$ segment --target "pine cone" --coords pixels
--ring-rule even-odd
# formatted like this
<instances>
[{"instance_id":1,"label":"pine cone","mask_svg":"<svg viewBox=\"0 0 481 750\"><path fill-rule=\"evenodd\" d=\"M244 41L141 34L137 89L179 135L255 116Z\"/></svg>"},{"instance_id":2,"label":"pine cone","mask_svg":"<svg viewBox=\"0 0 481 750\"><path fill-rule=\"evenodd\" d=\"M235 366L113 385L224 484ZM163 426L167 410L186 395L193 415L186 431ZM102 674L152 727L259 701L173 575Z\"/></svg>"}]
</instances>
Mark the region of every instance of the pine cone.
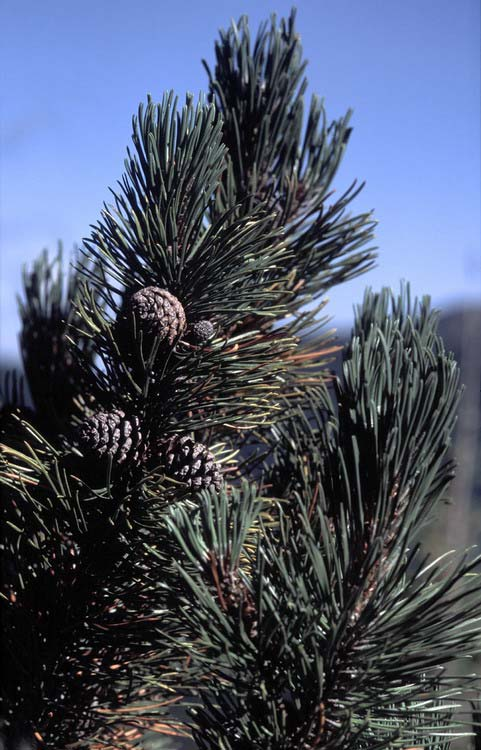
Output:
<instances>
[{"instance_id":1,"label":"pine cone","mask_svg":"<svg viewBox=\"0 0 481 750\"><path fill-rule=\"evenodd\" d=\"M241 616L246 631L250 637L256 637L258 624L256 607L252 595L246 586L240 579L237 571L230 571L222 577L222 591L224 607L230 616L235 617Z\"/></svg>"},{"instance_id":2,"label":"pine cone","mask_svg":"<svg viewBox=\"0 0 481 750\"><path fill-rule=\"evenodd\" d=\"M139 419L135 416L126 417L125 413L119 409L115 409L110 412L100 411L85 420L79 427L78 435L81 446L86 450L99 456L110 455L119 464L127 460L137 462L142 458L142 438Z\"/></svg>"},{"instance_id":3,"label":"pine cone","mask_svg":"<svg viewBox=\"0 0 481 750\"><path fill-rule=\"evenodd\" d=\"M159 455L166 468L166 472L171 478L181 481L196 490L212 486L219 490L222 484L222 479L219 468L212 453L202 443L196 442L189 436L180 436L176 435L159 442Z\"/></svg>"},{"instance_id":4,"label":"pine cone","mask_svg":"<svg viewBox=\"0 0 481 750\"><path fill-rule=\"evenodd\" d=\"M192 339L196 344L203 344L210 340L213 336L215 331L213 324L208 320L200 320L193 324L190 328L189 332Z\"/></svg>"},{"instance_id":5,"label":"pine cone","mask_svg":"<svg viewBox=\"0 0 481 750\"><path fill-rule=\"evenodd\" d=\"M150 286L139 290L133 294L130 300L130 309L135 315L143 331L148 334L154 335L162 340L166 340L171 346L174 341L184 330L186 326L186 319L183 307L179 300L173 295L167 291L154 286Z\"/></svg>"}]
</instances>

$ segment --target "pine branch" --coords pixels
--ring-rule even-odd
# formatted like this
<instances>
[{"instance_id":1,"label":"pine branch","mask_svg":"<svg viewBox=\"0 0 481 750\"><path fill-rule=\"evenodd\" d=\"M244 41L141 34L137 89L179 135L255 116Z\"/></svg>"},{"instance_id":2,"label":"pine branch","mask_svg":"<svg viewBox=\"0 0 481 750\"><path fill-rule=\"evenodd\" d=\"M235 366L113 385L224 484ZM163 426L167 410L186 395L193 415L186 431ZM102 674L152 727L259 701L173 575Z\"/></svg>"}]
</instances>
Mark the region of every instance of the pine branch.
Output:
<instances>
[{"instance_id":1,"label":"pine branch","mask_svg":"<svg viewBox=\"0 0 481 750\"><path fill-rule=\"evenodd\" d=\"M333 503L340 492L347 493L347 512L353 527L357 525L361 536L369 524L374 535L395 523L397 538L419 532L444 494L453 473L453 464L445 458L450 443L460 396L459 371L452 354L446 353L442 341L436 331L438 315L430 310L428 299L411 303L407 287L398 298L387 289L376 295L367 290L363 306L359 308L351 342L344 356L343 375L337 386L337 399L339 406L339 432L330 452L335 466L332 470L332 485L325 491L332 493ZM356 474L348 477L340 461L347 467L359 466ZM362 481L357 475L362 471Z\"/></svg>"},{"instance_id":2,"label":"pine branch","mask_svg":"<svg viewBox=\"0 0 481 750\"><path fill-rule=\"evenodd\" d=\"M282 513L278 528L260 535L254 565L245 567L241 577L249 606L236 609L226 605L226 594L214 574L206 587L216 532L222 539L226 511L213 514L213 500L202 514L210 523L192 527L177 515L173 531L188 553L188 558L178 562L189 593L184 596L185 617L197 639L188 648L198 674L207 673L210 679L201 693L204 706L193 711L194 735L200 748L287 747L404 748L414 746L442 747L435 736L442 726L446 736L457 737L464 727L450 717L459 706L459 691L464 685L446 677L442 665L469 652L479 638L479 582L468 583L474 563L439 564L410 572L414 557L398 550L390 567L377 582L376 594L361 618L352 617L357 604L338 564L342 539L333 532L319 502L312 524L302 501L297 505L303 528ZM228 506L227 495L220 502Z\"/></svg>"},{"instance_id":3,"label":"pine branch","mask_svg":"<svg viewBox=\"0 0 481 750\"><path fill-rule=\"evenodd\" d=\"M452 470L444 461L459 394L457 368L436 333L436 318L426 304L410 303L408 290L398 298L385 291L380 295L367 294L354 330L364 336L361 348L355 335L345 354L342 380L337 386L338 418L327 408L324 415L316 408L292 414L273 430L278 439L266 468L290 503L280 502L276 522L259 534L256 555L246 549L240 576L249 613L247 621L230 610L220 581L226 579L222 564L207 586L208 561L216 560L213 523L222 539L230 507L228 495L222 496L223 512L202 511L211 524L193 525L176 515L175 533L180 545L189 545L189 561L178 561L189 593L184 595L186 619L199 641L189 649L193 662L210 675L208 691L202 691L203 706L194 713L194 734L200 748L240 747L337 748L440 747L437 737L440 727L447 737L463 736L463 724L452 715L460 711L459 697L473 681L447 677L446 666L479 648L479 559L443 559L427 564L412 545L417 532L444 495Z\"/></svg>"},{"instance_id":4,"label":"pine branch","mask_svg":"<svg viewBox=\"0 0 481 750\"><path fill-rule=\"evenodd\" d=\"M10 370L5 372L4 379L0 392L0 444L7 440L14 447L21 447L24 436L21 424L21 419L29 419L31 422L34 417L34 411L29 407L25 392L25 388L24 377L15 370Z\"/></svg>"},{"instance_id":5,"label":"pine branch","mask_svg":"<svg viewBox=\"0 0 481 750\"><path fill-rule=\"evenodd\" d=\"M85 373L72 353L72 337L87 362L91 362L92 352L88 339L76 333L74 326L76 307L83 273L90 264L89 273L94 276L98 271L93 264L81 263L78 272L64 267L62 246L60 244L56 255L51 261L46 250L41 254L30 272L25 267L23 274L24 298L17 298L22 324L20 343L24 369L36 415L36 423L49 436L55 435L64 430L70 417L78 408L75 403L85 388ZM74 261L78 254L74 252Z\"/></svg>"},{"instance_id":6,"label":"pine branch","mask_svg":"<svg viewBox=\"0 0 481 750\"><path fill-rule=\"evenodd\" d=\"M189 96L183 110L177 115L173 98L169 94L159 106L149 100L146 110L140 109L133 136L136 154L129 154L120 194L115 195L115 209L106 207L86 246L103 269L103 276L89 279L77 308L85 331L100 360L92 369L92 401L108 408L118 407L137 415L150 431L149 421L154 413L158 432L181 433L190 430L245 428L276 418L276 394L287 386L294 390L303 371L294 355L302 332L313 323L314 313L301 313L274 330L271 324L287 314L285 286L280 278L289 272L289 258L280 227L275 228L275 217L261 205L237 218L228 210L211 225L205 224L212 197L226 167L224 147L220 144L222 123L212 105L194 104ZM162 294L174 295L186 321L187 332L178 332L175 346L168 353L158 339L147 336L131 309L133 295L155 288L165 290ZM206 346L193 345L188 332L202 318L213 323L216 333ZM302 356L318 368L325 352L305 349ZM114 392L117 404L107 403L106 393ZM179 224L189 246L176 235ZM93 295L101 298L105 308L99 309Z\"/></svg>"},{"instance_id":7,"label":"pine branch","mask_svg":"<svg viewBox=\"0 0 481 750\"><path fill-rule=\"evenodd\" d=\"M216 64L212 72L204 61L209 77L210 96L224 118L223 139L229 154L228 169L223 173L222 184L217 192L214 215L221 215L225 210L239 205L238 212L248 211L260 202L275 211L277 224L284 227L286 242L292 253L288 266L292 280L284 289L286 302L291 310L297 309L311 298L323 294L331 287L362 273L372 267L375 256L372 250L361 250L372 238L374 223L369 213L351 217L344 212L360 191L355 183L331 205L332 183L351 133L349 122L351 113L327 126L323 103L316 97L312 98L304 128L304 97L307 86L300 38L295 27L295 10L277 26L276 16L272 16L270 27L264 23L252 43L247 16L243 16L226 31L221 31L215 46Z\"/></svg>"},{"instance_id":8,"label":"pine branch","mask_svg":"<svg viewBox=\"0 0 481 750\"><path fill-rule=\"evenodd\" d=\"M372 750L385 748L449 750L453 740L471 735L472 707L466 701L478 678L450 676L449 665L470 660L481 644L479 558L451 552L431 562L420 550L419 535L446 496L454 465L447 457L460 393L458 367L440 339L428 299L411 301L408 286L399 294L366 292L337 379L323 369L337 348L320 315L325 304L304 308L332 286L367 270L373 264L371 214L346 214L359 189L355 183L335 200L332 185L351 132L349 114L328 126L322 102L314 97L304 119L305 67L293 12L287 21L262 26L252 45L247 18L221 33L210 83L210 103L188 97L179 111L173 93L139 108L124 174L87 240L73 272L63 270L61 250L51 263L45 252L24 278L21 347L35 412L27 411L19 376L7 375L0 419L1 553L0 746L135 750L150 730L160 737L192 737L200 750Z\"/></svg>"},{"instance_id":9,"label":"pine branch","mask_svg":"<svg viewBox=\"0 0 481 750\"><path fill-rule=\"evenodd\" d=\"M3 446L0 480L2 487L2 591L0 595L2 681L0 685L0 715L11 715L10 736L30 727L46 745L62 747L81 740L92 742L134 717L146 727L163 721L166 705L162 702L175 691L168 678L152 685L143 676L151 673L150 652L155 651L157 669L160 662L172 667L177 657L161 635L176 626L171 617L164 621L152 609L166 609L165 598L143 554L145 536L129 528L124 507L119 508L114 488L107 483L103 494L77 479L72 457L64 456L46 443L31 427L24 425L31 438L24 452ZM142 714L132 708L132 715L120 710L127 701L142 700ZM157 493L162 497L163 489L157 480ZM137 566L138 575L132 577L132 565Z\"/></svg>"}]
</instances>

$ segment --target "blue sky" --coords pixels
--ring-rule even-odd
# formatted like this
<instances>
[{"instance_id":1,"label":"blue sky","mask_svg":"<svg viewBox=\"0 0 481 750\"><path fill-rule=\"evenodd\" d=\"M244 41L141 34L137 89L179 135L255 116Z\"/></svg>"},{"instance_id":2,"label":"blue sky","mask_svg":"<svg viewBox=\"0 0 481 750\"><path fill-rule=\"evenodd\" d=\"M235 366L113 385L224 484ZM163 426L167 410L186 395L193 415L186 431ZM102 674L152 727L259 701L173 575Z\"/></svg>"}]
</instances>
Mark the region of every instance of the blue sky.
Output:
<instances>
[{"instance_id":1,"label":"blue sky","mask_svg":"<svg viewBox=\"0 0 481 750\"><path fill-rule=\"evenodd\" d=\"M397 287L401 278L409 278L416 294L430 293L436 305L447 306L463 299L481 300L480 136L480 0L298 0L298 25L307 59L310 91L324 96L328 117L335 118L352 106L354 131L335 186L343 191L355 177L368 183L354 205L359 211L374 208L378 225L379 265L371 273L331 291L330 311L339 326L350 322L353 304L360 301L365 285ZM121 175L125 150L130 138L131 117L148 92L158 99L166 88L197 93L207 87L201 59L213 60L213 44L218 28L247 12L254 28L273 11L287 15L292 4L283 0L190 1L62 0L18 0L4 4L0 14L2 33L1 191L0 352L5 357L15 353L18 327L15 305L23 262L30 262L44 246L54 249L59 238L68 248L86 236L112 186Z\"/></svg>"}]
</instances>

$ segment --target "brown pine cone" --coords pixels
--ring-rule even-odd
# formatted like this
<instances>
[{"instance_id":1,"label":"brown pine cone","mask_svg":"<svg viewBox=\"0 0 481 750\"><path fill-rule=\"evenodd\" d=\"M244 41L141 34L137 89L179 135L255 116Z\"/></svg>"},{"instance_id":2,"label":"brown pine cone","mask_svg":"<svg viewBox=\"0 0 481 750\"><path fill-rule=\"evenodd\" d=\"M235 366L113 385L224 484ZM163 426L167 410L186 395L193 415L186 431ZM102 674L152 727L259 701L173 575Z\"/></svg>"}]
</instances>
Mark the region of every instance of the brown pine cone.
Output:
<instances>
[{"instance_id":1,"label":"brown pine cone","mask_svg":"<svg viewBox=\"0 0 481 750\"><path fill-rule=\"evenodd\" d=\"M127 417L124 411L120 409L115 409L109 412L105 411L99 411L82 422L78 430L78 437L80 444L83 449L100 457L110 455L118 465L127 460L137 462L141 460L143 451L142 450L143 445L139 419L135 416Z\"/></svg>"},{"instance_id":2,"label":"brown pine cone","mask_svg":"<svg viewBox=\"0 0 481 750\"><path fill-rule=\"evenodd\" d=\"M222 484L222 478L219 467L212 453L202 443L196 442L190 437L176 435L161 441L158 445L158 455L165 467L167 475L172 478L183 482L194 489L199 490L212 486L219 490Z\"/></svg>"},{"instance_id":3,"label":"brown pine cone","mask_svg":"<svg viewBox=\"0 0 481 750\"><path fill-rule=\"evenodd\" d=\"M241 617L246 631L250 637L256 637L258 624L256 607L251 593L235 571L230 571L222 578L222 591L224 606L227 612L233 617Z\"/></svg>"},{"instance_id":4,"label":"brown pine cone","mask_svg":"<svg viewBox=\"0 0 481 750\"><path fill-rule=\"evenodd\" d=\"M142 330L146 333L167 341L171 345L184 332L186 325L186 319L184 309L180 301L173 295L167 291L154 286L150 286L141 289L133 294L130 300L130 309L134 314Z\"/></svg>"}]
</instances>

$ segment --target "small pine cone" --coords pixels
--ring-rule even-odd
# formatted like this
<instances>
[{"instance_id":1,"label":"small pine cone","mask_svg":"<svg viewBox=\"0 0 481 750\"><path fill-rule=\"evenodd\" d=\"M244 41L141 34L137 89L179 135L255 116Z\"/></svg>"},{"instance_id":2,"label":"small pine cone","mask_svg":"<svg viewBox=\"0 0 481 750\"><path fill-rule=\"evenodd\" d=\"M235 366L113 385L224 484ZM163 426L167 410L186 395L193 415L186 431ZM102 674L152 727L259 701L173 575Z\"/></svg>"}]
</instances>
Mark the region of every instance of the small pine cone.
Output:
<instances>
[{"instance_id":1,"label":"small pine cone","mask_svg":"<svg viewBox=\"0 0 481 750\"><path fill-rule=\"evenodd\" d=\"M189 332L192 339L194 343L199 344L203 344L210 340L213 336L215 331L213 324L208 320L200 320L193 324L190 328Z\"/></svg>"},{"instance_id":2,"label":"small pine cone","mask_svg":"<svg viewBox=\"0 0 481 750\"><path fill-rule=\"evenodd\" d=\"M236 571L230 571L222 578L222 592L225 610L232 616L237 618L240 614L246 631L250 637L254 637L257 633L257 613L255 604L252 595L244 584L240 579Z\"/></svg>"},{"instance_id":3,"label":"small pine cone","mask_svg":"<svg viewBox=\"0 0 481 750\"><path fill-rule=\"evenodd\" d=\"M81 446L86 450L99 456L110 455L118 465L126 460L137 462L142 458L142 437L139 420L136 416L127 417L123 411L115 408L112 412L100 411L83 421L78 430L78 435Z\"/></svg>"},{"instance_id":4,"label":"small pine cone","mask_svg":"<svg viewBox=\"0 0 481 750\"><path fill-rule=\"evenodd\" d=\"M219 490L222 484L222 479L219 468L212 453L202 443L196 442L189 436L179 436L175 435L160 442L159 448L160 457L164 464L168 475L172 478L183 482L194 489L198 490L212 486Z\"/></svg>"},{"instance_id":5,"label":"small pine cone","mask_svg":"<svg viewBox=\"0 0 481 750\"><path fill-rule=\"evenodd\" d=\"M130 307L146 334L154 335L163 340L167 340L170 346L178 336L182 334L186 326L186 319L183 307L179 300L173 295L167 291L154 286L150 286L141 289L133 294L130 300Z\"/></svg>"}]
</instances>

